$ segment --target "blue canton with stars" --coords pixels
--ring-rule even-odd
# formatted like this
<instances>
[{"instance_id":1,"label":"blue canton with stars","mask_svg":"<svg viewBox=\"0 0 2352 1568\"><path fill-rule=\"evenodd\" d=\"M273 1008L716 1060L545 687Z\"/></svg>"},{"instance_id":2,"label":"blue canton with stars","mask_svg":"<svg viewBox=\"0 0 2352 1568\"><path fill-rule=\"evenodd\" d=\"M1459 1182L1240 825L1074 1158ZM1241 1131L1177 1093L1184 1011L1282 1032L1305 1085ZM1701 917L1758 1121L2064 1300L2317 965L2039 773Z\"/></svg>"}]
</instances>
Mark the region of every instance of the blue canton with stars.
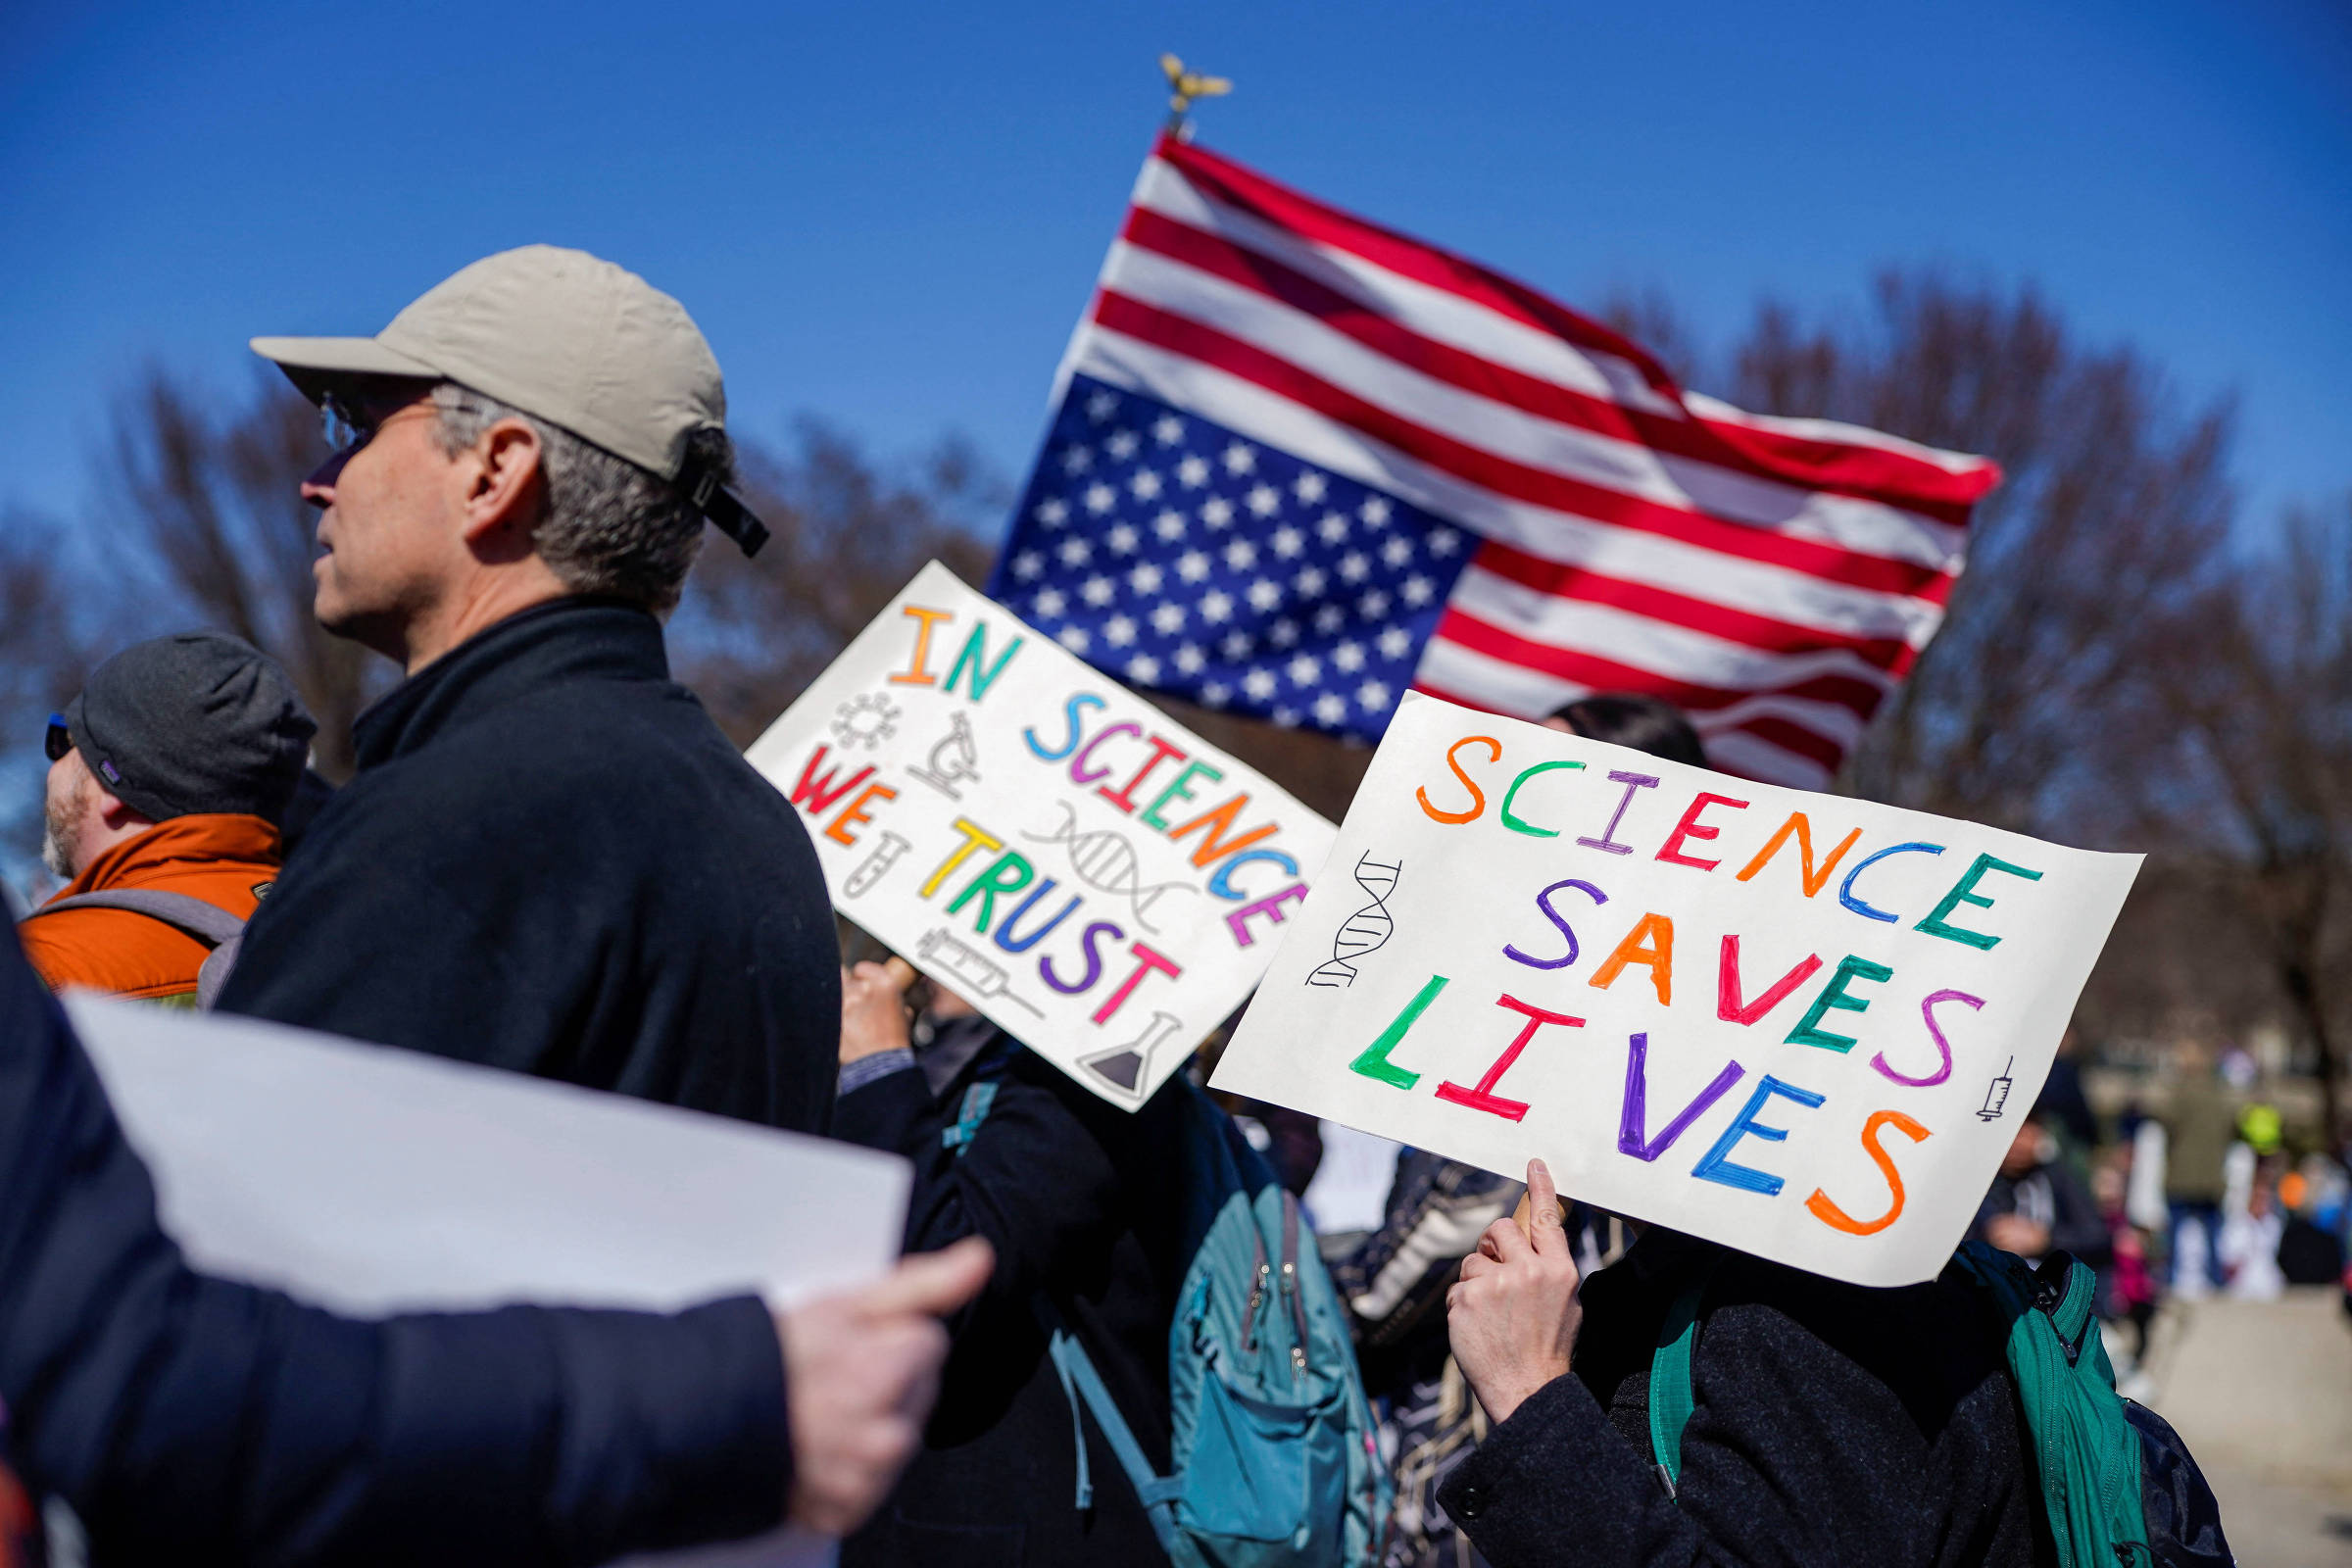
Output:
<instances>
[{"instance_id":1,"label":"blue canton with stars","mask_svg":"<svg viewBox=\"0 0 2352 1568\"><path fill-rule=\"evenodd\" d=\"M1081 375L1069 384L987 590L990 596L1086 661L1125 682L1222 710L1376 742L1410 679L1474 541L1437 516L1190 414Z\"/></svg>"}]
</instances>

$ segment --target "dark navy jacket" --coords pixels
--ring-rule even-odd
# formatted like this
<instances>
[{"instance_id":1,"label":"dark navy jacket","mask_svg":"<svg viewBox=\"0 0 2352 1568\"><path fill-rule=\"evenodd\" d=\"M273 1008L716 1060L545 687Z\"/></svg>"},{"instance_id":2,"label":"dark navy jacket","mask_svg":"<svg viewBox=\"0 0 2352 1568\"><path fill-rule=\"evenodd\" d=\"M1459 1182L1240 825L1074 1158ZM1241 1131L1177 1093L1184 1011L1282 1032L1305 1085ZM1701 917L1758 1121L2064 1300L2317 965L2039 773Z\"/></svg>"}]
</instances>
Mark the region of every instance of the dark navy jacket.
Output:
<instances>
[{"instance_id":1,"label":"dark navy jacket","mask_svg":"<svg viewBox=\"0 0 2352 1568\"><path fill-rule=\"evenodd\" d=\"M94 1071L12 936L0 941L0 1456L36 1494L64 1497L83 1520L97 1564L582 1564L629 1550L749 1534L777 1523L790 1479L781 1354L768 1312L749 1297L676 1316L527 1308L355 1323L261 1290L195 1275L158 1226L149 1174L124 1141Z\"/></svg>"},{"instance_id":2,"label":"dark navy jacket","mask_svg":"<svg viewBox=\"0 0 2352 1568\"><path fill-rule=\"evenodd\" d=\"M1441 1505L1494 1568L1541 1568L1571 1563L1598 1568L2031 1568L2056 1560L2031 1462L2031 1439L1995 1324L1975 1289L1954 1279L1891 1290L1845 1285L1653 1227L1620 1259L1584 1282L1584 1319L1567 1374L1529 1396L1440 1487ZM1647 1378L1669 1303L1711 1256L1721 1259L1702 1298L1690 1372L1695 1407L1683 1438L1680 1498L1670 1501L1652 1470Z\"/></svg>"},{"instance_id":3,"label":"dark navy jacket","mask_svg":"<svg viewBox=\"0 0 2352 1568\"><path fill-rule=\"evenodd\" d=\"M1078 1336L1155 1471L1169 1469L1168 1340L1185 1264L1179 1232L1187 1084L1171 1082L1133 1115L1104 1102L977 1016L947 1023L914 1061L866 1079L884 1061L868 1057L841 1099L836 1133L853 1142L905 1154L916 1165L906 1246L925 1251L979 1234L996 1250L997 1267L981 1297L948 1320L955 1340L923 1446L877 1516L843 1546L843 1568L1165 1568L1167 1557L1116 1456L1090 1416L1084 1423L1094 1506L1076 1508L1077 1454L1071 1402L1048 1354L1040 1298ZM950 1140L969 1088L983 1076L996 1085L994 1099L968 1147Z\"/></svg>"},{"instance_id":4,"label":"dark navy jacket","mask_svg":"<svg viewBox=\"0 0 2352 1568\"><path fill-rule=\"evenodd\" d=\"M360 774L323 809L251 923L220 1007L374 1042L397 1045L802 1131L823 1132L829 1120L840 1030L838 942L816 857L794 808L738 755L688 691L669 680L661 627L651 614L623 605L572 597L535 608L490 628L423 669L367 711L355 726Z\"/></svg>"}]
</instances>

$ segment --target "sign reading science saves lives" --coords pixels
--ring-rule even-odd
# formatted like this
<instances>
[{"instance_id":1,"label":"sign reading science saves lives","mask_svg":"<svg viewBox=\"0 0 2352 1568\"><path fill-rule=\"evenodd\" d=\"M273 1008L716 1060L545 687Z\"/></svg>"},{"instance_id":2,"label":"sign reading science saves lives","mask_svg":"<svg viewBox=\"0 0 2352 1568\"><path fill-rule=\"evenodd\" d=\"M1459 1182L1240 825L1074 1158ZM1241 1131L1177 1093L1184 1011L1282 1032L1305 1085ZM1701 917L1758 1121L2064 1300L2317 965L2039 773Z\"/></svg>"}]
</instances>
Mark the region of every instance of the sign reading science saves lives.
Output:
<instances>
[{"instance_id":1,"label":"sign reading science saves lives","mask_svg":"<svg viewBox=\"0 0 2352 1568\"><path fill-rule=\"evenodd\" d=\"M836 907L1102 1098L1131 1109L1141 1104L1249 995L1329 853L1334 827L1237 760L1200 740L930 563L746 755L804 813Z\"/></svg>"},{"instance_id":2,"label":"sign reading science saves lives","mask_svg":"<svg viewBox=\"0 0 2352 1568\"><path fill-rule=\"evenodd\" d=\"M2136 872L2139 857L2080 852L1953 819L1748 782L1415 696L1404 701L1364 779L1316 890L1287 925L1285 942L1215 1075L1215 1086L1331 1118L1516 1177L1541 1155L1569 1196L1788 1264L1866 1286L1896 1286L1934 1278L1958 1243L2048 1070L2072 1008Z\"/></svg>"}]
</instances>

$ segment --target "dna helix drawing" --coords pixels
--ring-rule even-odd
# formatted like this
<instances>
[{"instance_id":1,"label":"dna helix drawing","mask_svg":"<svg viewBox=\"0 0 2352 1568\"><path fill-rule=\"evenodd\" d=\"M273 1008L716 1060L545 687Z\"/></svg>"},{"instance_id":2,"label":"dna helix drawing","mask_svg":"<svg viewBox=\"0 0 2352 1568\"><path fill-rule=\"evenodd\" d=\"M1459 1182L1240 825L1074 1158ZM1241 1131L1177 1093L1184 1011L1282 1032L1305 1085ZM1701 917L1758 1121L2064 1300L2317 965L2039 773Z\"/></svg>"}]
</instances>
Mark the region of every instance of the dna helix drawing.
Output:
<instances>
[{"instance_id":1,"label":"dna helix drawing","mask_svg":"<svg viewBox=\"0 0 2352 1568\"><path fill-rule=\"evenodd\" d=\"M1346 918L1333 938L1333 957L1312 971L1305 982L1310 986L1348 988L1357 976L1355 961L1386 945L1395 925L1386 905L1400 875L1401 862L1386 863L1372 860L1366 851L1355 863L1354 880L1372 901Z\"/></svg>"},{"instance_id":2,"label":"dna helix drawing","mask_svg":"<svg viewBox=\"0 0 2352 1568\"><path fill-rule=\"evenodd\" d=\"M1061 825L1047 834L1023 832L1023 837L1034 843L1065 846L1074 873L1090 888L1128 901L1135 919L1147 931L1157 935L1159 928L1149 916L1153 904L1167 891L1199 892L1179 881L1148 885L1141 880L1139 855L1127 838L1110 828L1078 832L1079 813L1065 801L1054 802L1063 813Z\"/></svg>"}]
</instances>

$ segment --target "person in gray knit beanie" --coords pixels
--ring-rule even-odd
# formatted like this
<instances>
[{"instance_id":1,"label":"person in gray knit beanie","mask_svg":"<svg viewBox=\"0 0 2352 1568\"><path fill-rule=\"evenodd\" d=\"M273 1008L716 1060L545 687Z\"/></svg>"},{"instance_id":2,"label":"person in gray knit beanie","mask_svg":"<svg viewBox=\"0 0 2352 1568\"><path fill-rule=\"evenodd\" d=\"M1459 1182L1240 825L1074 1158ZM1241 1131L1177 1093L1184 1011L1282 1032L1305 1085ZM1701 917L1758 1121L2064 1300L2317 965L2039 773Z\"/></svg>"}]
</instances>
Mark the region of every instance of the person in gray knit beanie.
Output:
<instances>
[{"instance_id":1,"label":"person in gray knit beanie","mask_svg":"<svg viewBox=\"0 0 2352 1568\"><path fill-rule=\"evenodd\" d=\"M52 761L74 756L78 769L52 769L44 858L57 874L73 877L89 858L89 839L117 837L92 817L113 816L133 832L181 816L204 813L250 814L276 826L295 790L316 728L283 669L260 651L233 636L202 631L176 634L133 645L101 663L51 729ZM101 795L120 808L109 812Z\"/></svg>"}]
</instances>

